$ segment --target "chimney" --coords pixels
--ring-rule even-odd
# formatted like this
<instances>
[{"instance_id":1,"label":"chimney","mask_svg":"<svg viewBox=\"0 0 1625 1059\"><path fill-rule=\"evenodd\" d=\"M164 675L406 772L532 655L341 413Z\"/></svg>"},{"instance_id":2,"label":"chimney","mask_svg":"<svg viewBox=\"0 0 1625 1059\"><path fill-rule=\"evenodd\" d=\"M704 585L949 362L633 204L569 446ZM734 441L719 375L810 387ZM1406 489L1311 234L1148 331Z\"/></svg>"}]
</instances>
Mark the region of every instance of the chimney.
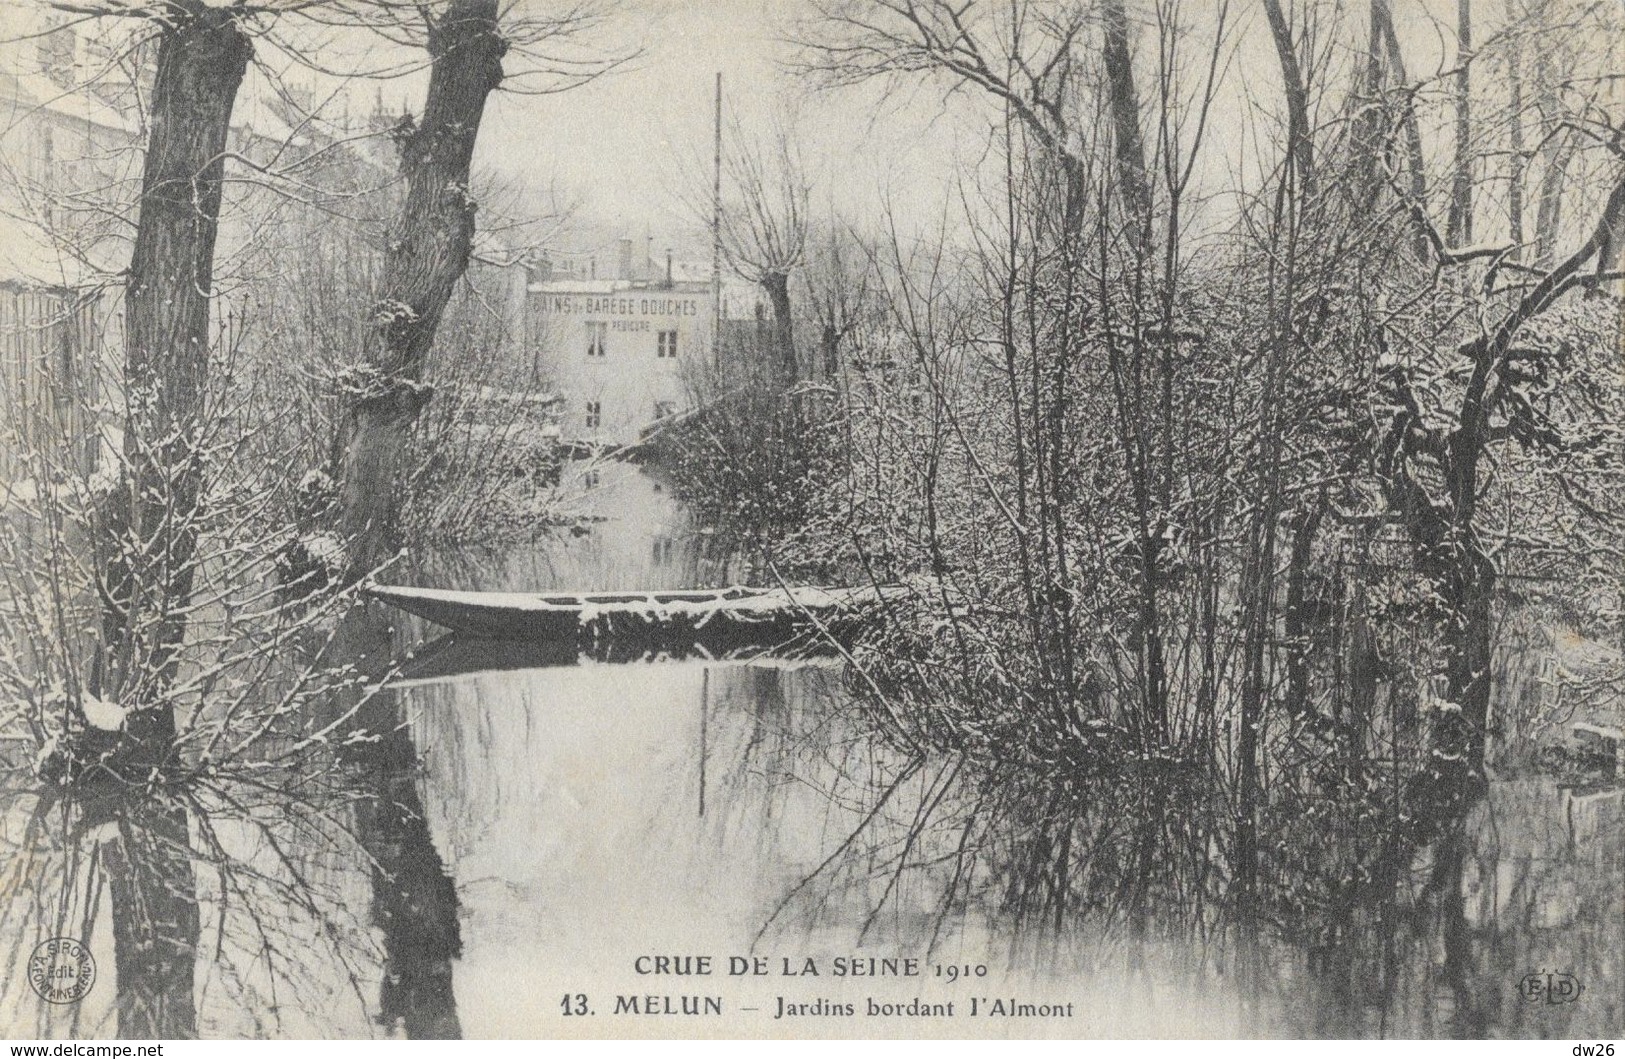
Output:
<instances>
[{"instance_id":1,"label":"chimney","mask_svg":"<svg viewBox=\"0 0 1625 1059\"><path fill-rule=\"evenodd\" d=\"M671 249L669 247L666 252L665 285L669 290L673 285L673 257Z\"/></svg>"},{"instance_id":2,"label":"chimney","mask_svg":"<svg viewBox=\"0 0 1625 1059\"><path fill-rule=\"evenodd\" d=\"M622 280L633 280L633 256L634 244L631 238L623 238L618 241L620 272L618 278Z\"/></svg>"}]
</instances>

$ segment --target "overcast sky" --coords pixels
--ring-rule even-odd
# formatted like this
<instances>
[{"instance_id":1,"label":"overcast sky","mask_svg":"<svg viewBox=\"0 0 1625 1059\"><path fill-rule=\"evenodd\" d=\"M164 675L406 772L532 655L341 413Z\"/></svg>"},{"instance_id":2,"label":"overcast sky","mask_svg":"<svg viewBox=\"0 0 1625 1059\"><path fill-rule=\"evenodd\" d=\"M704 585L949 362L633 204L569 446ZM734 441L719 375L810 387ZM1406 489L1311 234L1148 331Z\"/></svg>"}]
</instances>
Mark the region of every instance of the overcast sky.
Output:
<instances>
[{"instance_id":1,"label":"overcast sky","mask_svg":"<svg viewBox=\"0 0 1625 1059\"><path fill-rule=\"evenodd\" d=\"M630 4L629 28L641 32L645 52L633 65L582 87L552 96L505 95L491 107L481 134L481 163L541 184L553 179L580 197L582 218L608 239L622 233L640 240L647 230L662 246L693 232L696 223L683 195L708 200L715 74L723 74L725 105L748 128L762 127L774 114L793 111L805 158L825 206L872 208L890 195L903 198L912 217L928 214L952 179L951 158L975 129L927 93L885 105L878 87L819 94L778 65L792 50L780 40L791 5L783 0L646 0Z\"/></svg>"},{"instance_id":2,"label":"overcast sky","mask_svg":"<svg viewBox=\"0 0 1625 1059\"><path fill-rule=\"evenodd\" d=\"M816 193L814 216L833 210L866 226L889 214L906 230L934 226L950 211L985 151L995 111L985 95L971 90L943 99L943 82L916 76L900 91L878 84L825 92L782 64L795 53L786 39L794 16L809 9L804 0L622 0L622 16L595 36L606 54L641 45L637 60L589 84L550 96L504 91L488 106L477 163L535 191L555 186L578 206L576 226L564 249L609 251L615 238L653 236L657 254L667 247L703 255L708 243L690 200L703 212L708 196L715 74L723 74L726 108L748 130L765 128L774 114L793 113L795 134ZM1258 3L1242 0L1230 4L1225 85L1211 119L1199 182L1217 190L1257 182L1241 170L1279 163L1279 74ZM1437 74L1450 56L1454 0L1398 0L1394 8L1413 76ZM323 38L309 52L337 56L357 46L355 70L384 63L377 37ZM391 109L421 109L421 75L388 82L382 90ZM1209 31L1219 0L1189 0L1182 13L1199 35ZM1358 41L1363 23L1348 22L1341 34ZM518 9L549 4L552 0L517 0ZM515 72L527 63L512 55L505 65ZM421 67L422 52L406 53Z\"/></svg>"},{"instance_id":3,"label":"overcast sky","mask_svg":"<svg viewBox=\"0 0 1625 1059\"><path fill-rule=\"evenodd\" d=\"M997 113L985 94L971 90L943 99L943 81L916 76L900 91L877 84L825 92L782 65L795 51L784 39L806 0L622 0L624 13L596 37L606 54L641 45L637 60L587 85L552 96L503 92L491 102L480 137L478 165L536 190L554 186L578 204L576 227L561 249L608 252L615 238L652 236L655 250L704 255L709 242L687 199L703 214L708 194L715 74L722 73L727 108L747 130L764 128L774 114L793 113L795 135L815 191L814 219L834 212L867 227L889 214L908 232L933 225L952 212L965 183L973 181ZM1235 188L1259 186L1258 172L1280 164L1280 92L1277 62L1257 0L1230 3L1222 86L1211 115L1195 191L1232 196ZM1437 78L1454 62L1454 0L1395 0L1394 9L1411 77ZM329 67L363 72L389 64L376 36L352 32L308 41L308 54L334 57ZM1364 38L1363 6L1314 5L1323 36L1346 63ZM422 109L421 48L405 52L421 73L386 83L382 90L390 109ZM1186 0L1182 14L1199 38L1210 33L1219 0ZM1490 34L1505 10L1497 3L1480 22L1481 33ZM1223 225L1235 202L1213 208L1208 221ZM352 81L352 92L379 92L375 81ZM1149 74L1142 73L1142 102L1151 110ZM1195 62L1189 89L1194 91L1206 64ZM515 0L547 11L555 0ZM514 72L526 65L523 56L511 56L506 64ZM1181 54L1201 56L1198 40ZM257 53L274 61L269 41ZM1311 8L1292 4L1295 19Z\"/></svg>"},{"instance_id":4,"label":"overcast sky","mask_svg":"<svg viewBox=\"0 0 1625 1059\"><path fill-rule=\"evenodd\" d=\"M943 82L920 77L905 81L907 88L879 84L825 91L783 65L796 51L787 40L794 16L808 9L803 0L625 0L627 14L617 32L603 36L612 47L640 37L644 52L635 64L577 89L551 96L504 95L492 106L482 129L480 162L539 187L555 181L579 200L581 249L620 237L654 236L657 251L672 244L702 250L707 244L683 198L707 200L712 134L714 75L723 73L725 104L746 129L762 128L775 113L794 113L795 131L816 192L815 215L833 209L849 220L870 226L887 214L907 232L932 227L953 210L977 158L984 156L994 110L985 95L972 91L943 98ZM1274 54L1252 3L1232 4L1229 36L1242 65L1264 63L1272 85ZM1233 94L1213 119L1221 138L1238 137L1254 102ZM1202 0L1184 9L1200 25L1214 0ZM1237 162L1237 156L1221 147L1213 162L1219 171Z\"/></svg>"}]
</instances>

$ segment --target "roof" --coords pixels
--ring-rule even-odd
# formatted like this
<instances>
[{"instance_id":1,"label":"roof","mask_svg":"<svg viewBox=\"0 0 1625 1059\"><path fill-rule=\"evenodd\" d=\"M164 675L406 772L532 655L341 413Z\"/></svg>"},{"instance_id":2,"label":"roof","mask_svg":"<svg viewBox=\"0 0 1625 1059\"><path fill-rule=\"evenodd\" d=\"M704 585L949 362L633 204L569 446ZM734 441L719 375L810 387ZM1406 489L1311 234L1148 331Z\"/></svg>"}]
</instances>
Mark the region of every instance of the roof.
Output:
<instances>
[{"instance_id":1,"label":"roof","mask_svg":"<svg viewBox=\"0 0 1625 1059\"><path fill-rule=\"evenodd\" d=\"M682 283L710 283L713 275L712 264L708 261L695 261L673 260L672 265L672 275L675 282Z\"/></svg>"},{"instance_id":2,"label":"roof","mask_svg":"<svg viewBox=\"0 0 1625 1059\"><path fill-rule=\"evenodd\" d=\"M630 281L609 279L593 279L585 280L567 279L565 280L552 280L530 284L528 290L533 293L564 294L605 294L631 289L633 285Z\"/></svg>"},{"instance_id":3,"label":"roof","mask_svg":"<svg viewBox=\"0 0 1625 1059\"><path fill-rule=\"evenodd\" d=\"M58 85L42 73L26 69L6 71L0 78L0 98L5 101L4 123L8 128L37 112L57 118L74 119L96 127L133 137L140 134L139 122L131 111L110 105L83 85L67 89Z\"/></svg>"},{"instance_id":4,"label":"roof","mask_svg":"<svg viewBox=\"0 0 1625 1059\"><path fill-rule=\"evenodd\" d=\"M532 283L528 287L529 292L547 294L608 294L626 291L652 291L675 290L687 293L702 293L710 291L709 281L678 281L668 286L662 281L634 281L615 279L561 279Z\"/></svg>"},{"instance_id":5,"label":"roof","mask_svg":"<svg viewBox=\"0 0 1625 1059\"><path fill-rule=\"evenodd\" d=\"M104 279L117 271L117 266L108 261L98 268L68 252L64 244L52 239L44 227L0 207L0 281L15 281L29 286L73 288L95 280ZM85 251L89 256L113 258L119 255L110 245L99 244Z\"/></svg>"}]
</instances>

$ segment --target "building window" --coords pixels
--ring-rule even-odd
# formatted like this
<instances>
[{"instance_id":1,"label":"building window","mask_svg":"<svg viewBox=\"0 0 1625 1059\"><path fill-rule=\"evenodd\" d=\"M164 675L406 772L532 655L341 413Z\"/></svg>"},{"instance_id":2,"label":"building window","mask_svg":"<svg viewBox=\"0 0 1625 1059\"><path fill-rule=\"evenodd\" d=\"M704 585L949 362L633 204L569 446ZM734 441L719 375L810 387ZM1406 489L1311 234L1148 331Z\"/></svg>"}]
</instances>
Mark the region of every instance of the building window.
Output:
<instances>
[{"instance_id":1,"label":"building window","mask_svg":"<svg viewBox=\"0 0 1625 1059\"><path fill-rule=\"evenodd\" d=\"M587 322L587 348L586 352L588 357L605 357L606 351L608 326L606 322Z\"/></svg>"},{"instance_id":2,"label":"building window","mask_svg":"<svg viewBox=\"0 0 1625 1059\"><path fill-rule=\"evenodd\" d=\"M596 470L591 470L584 473L583 478L584 487L590 489L598 487L601 481L600 472Z\"/></svg>"},{"instance_id":3,"label":"building window","mask_svg":"<svg viewBox=\"0 0 1625 1059\"><path fill-rule=\"evenodd\" d=\"M587 429L596 429L600 427L602 415L600 401L587 401L585 408L585 425Z\"/></svg>"},{"instance_id":4,"label":"building window","mask_svg":"<svg viewBox=\"0 0 1625 1059\"><path fill-rule=\"evenodd\" d=\"M50 185L53 177L54 147L52 126L41 121L38 128L33 161L36 167L35 178L43 186ZM45 209L49 218L53 199L48 197L45 201Z\"/></svg>"},{"instance_id":5,"label":"building window","mask_svg":"<svg viewBox=\"0 0 1625 1059\"><path fill-rule=\"evenodd\" d=\"M656 401L654 407L654 418L658 420L671 417L675 412L675 403L671 401Z\"/></svg>"},{"instance_id":6,"label":"building window","mask_svg":"<svg viewBox=\"0 0 1625 1059\"><path fill-rule=\"evenodd\" d=\"M662 359L673 358L677 357L677 348L678 332L674 330L658 332L657 357Z\"/></svg>"},{"instance_id":7,"label":"building window","mask_svg":"<svg viewBox=\"0 0 1625 1059\"><path fill-rule=\"evenodd\" d=\"M676 554L675 542L672 538L665 536L658 536L652 540L651 559L656 567L670 566Z\"/></svg>"},{"instance_id":8,"label":"building window","mask_svg":"<svg viewBox=\"0 0 1625 1059\"><path fill-rule=\"evenodd\" d=\"M76 82L74 69L76 36L75 31L69 27L59 26L48 31L37 39L38 63L41 71L58 87L69 88Z\"/></svg>"}]
</instances>

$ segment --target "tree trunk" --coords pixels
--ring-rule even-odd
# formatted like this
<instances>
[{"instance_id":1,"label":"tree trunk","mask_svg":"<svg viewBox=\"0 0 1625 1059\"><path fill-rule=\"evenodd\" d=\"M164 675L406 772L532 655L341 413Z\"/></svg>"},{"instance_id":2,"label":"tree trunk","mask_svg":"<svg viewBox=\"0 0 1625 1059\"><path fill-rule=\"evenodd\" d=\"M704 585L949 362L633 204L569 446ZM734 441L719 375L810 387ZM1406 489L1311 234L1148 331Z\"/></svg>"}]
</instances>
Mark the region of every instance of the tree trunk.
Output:
<instances>
[{"instance_id":1,"label":"tree trunk","mask_svg":"<svg viewBox=\"0 0 1625 1059\"><path fill-rule=\"evenodd\" d=\"M1362 561L1357 574L1358 580L1352 603L1345 616L1350 624L1348 650L1348 691L1345 711L1341 710L1335 719L1348 739L1351 758L1364 751L1354 749L1354 738L1357 733L1364 733L1373 727L1378 700L1378 688L1383 672L1383 663L1375 632L1368 617L1369 594L1372 572L1368 563ZM1408 725L1414 722L1414 708L1408 717L1396 714L1397 722Z\"/></svg>"},{"instance_id":2,"label":"tree trunk","mask_svg":"<svg viewBox=\"0 0 1625 1059\"><path fill-rule=\"evenodd\" d=\"M1316 186L1308 108L1307 89L1287 18L1279 0L1266 0L1265 8L1281 69L1288 110L1288 151L1298 179L1303 201L1313 200Z\"/></svg>"},{"instance_id":3,"label":"tree trunk","mask_svg":"<svg viewBox=\"0 0 1625 1059\"><path fill-rule=\"evenodd\" d=\"M1455 113L1454 120L1455 152L1450 204L1447 217L1447 244L1452 248L1459 248L1471 243L1473 238L1471 126L1470 103L1470 64L1472 56L1471 17L1471 0L1457 0L1457 57Z\"/></svg>"},{"instance_id":4,"label":"tree trunk","mask_svg":"<svg viewBox=\"0 0 1625 1059\"><path fill-rule=\"evenodd\" d=\"M1425 203L1427 194L1426 165L1414 95L1406 92L1401 110L1401 125L1405 138L1409 191L1412 201L1420 204ZM1386 43L1387 61L1396 82L1403 85L1409 82L1407 70L1390 11L1385 2L1380 9L1382 30Z\"/></svg>"},{"instance_id":5,"label":"tree trunk","mask_svg":"<svg viewBox=\"0 0 1625 1059\"><path fill-rule=\"evenodd\" d=\"M1492 621L1495 574L1492 562L1476 547L1464 547L1453 585L1452 615L1445 637L1447 700L1460 711L1445 714L1435 744L1443 761L1462 762L1467 770L1482 769L1491 700Z\"/></svg>"},{"instance_id":6,"label":"tree trunk","mask_svg":"<svg viewBox=\"0 0 1625 1059\"><path fill-rule=\"evenodd\" d=\"M342 532L349 543L348 574L353 579L364 576L400 548L398 500L408 436L428 394L420 378L448 301L471 256L477 206L469 192L472 155L488 96L502 82L502 61L507 45L498 32L499 0L452 0L444 14L428 23L428 49L432 64L422 123L414 127L408 118L396 131L407 194L390 239L361 373L353 380L343 428L339 465Z\"/></svg>"},{"instance_id":7,"label":"tree trunk","mask_svg":"<svg viewBox=\"0 0 1625 1059\"><path fill-rule=\"evenodd\" d=\"M794 344L792 310L788 287L788 274L779 272L769 272L762 277L761 284L768 296L773 314L771 337L771 356L782 385L787 388L795 385L799 379L799 364Z\"/></svg>"},{"instance_id":8,"label":"tree trunk","mask_svg":"<svg viewBox=\"0 0 1625 1059\"><path fill-rule=\"evenodd\" d=\"M1407 84L1408 76L1388 0L1372 0L1371 21L1370 64L1380 71L1385 67L1399 85ZM1405 142L1409 201L1414 209L1425 209L1427 198L1426 165L1414 96L1407 92L1403 96L1400 106L1400 126ZM1388 148L1382 140L1388 134L1385 122L1381 136L1373 138L1361 148L1371 151L1368 161L1375 185L1380 185L1384 179L1376 173ZM1431 259L1432 247L1426 233L1419 231L1415 233L1413 245L1417 258L1424 261ZM1383 78L1379 72L1376 84L1379 88Z\"/></svg>"},{"instance_id":9,"label":"tree trunk","mask_svg":"<svg viewBox=\"0 0 1625 1059\"><path fill-rule=\"evenodd\" d=\"M1535 87L1544 143L1544 166L1538 194L1533 264L1538 269L1550 269L1555 260L1560 229L1567 170L1573 155L1572 141L1568 133L1559 127L1563 115L1557 88L1558 77L1549 54L1539 52L1535 66Z\"/></svg>"},{"instance_id":10,"label":"tree trunk","mask_svg":"<svg viewBox=\"0 0 1625 1059\"><path fill-rule=\"evenodd\" d=\"M1553 135L1546 150L1546 166L1543 173L1538 196L1535 241L1534 268L1542 270L1550 268L1555 260L1561 223L1563 194L1566 182L1566 174L1572 155L1572 147L1564 133L1558 132Z\"/></svg>"},{"instance_id":11,"label":"tree trunk","mask_svg":"<svg viewBox=\"0 0 1625 1059\"><path fill-rule=\"evenodd\" d=\"M1384 185L1381 171L1382 149L1388 130L1387 115L1380 104L1386 80L1386 67L1383 59L1385 44L1383 26L1386 10L1384 0L1369 0L1367 47L1363 75L1360 79L1356 106L1353 123L1353 144L1351 164L1357 174L1355 185L1355 205L1362 211L1370 209L1375 203Z\"/></svg>"},{"instance_id":12,"label":"tree trunk","mask_svg":"<svg viewBox=\"0 0 1625 1059\"><path fill-rule=\"evenodd\" d=\"M1168 741L1167 674L1160 593L1168 480L1159 480L1157 452L1168 458L1172 441L1154 414L1146 414L1148 381L1143 374L1143 337L1136 335L1128 340L1134 347L1126 362L1115 342L1108 345L1108 368L1113 380L1127 471L1131 478L1139 543L1137 578L1138 614L1132 639L1138 653L1143 698L1137 727L1142 746L1150 749ZM1102 8L1103 35L1102 54L1111 122L1117 184L1135 247L1143 251L1150 237L1151 190L1140 123L1140 108L1129 44L1128 21L1123 0L1106 0ZM1064 529L1064 407L1059 402L1067 361L1057 355L1053 402L1044 414L1047 425L1039 451L1039 466L1048 465L1053 500L1040 504L1040 516L1050 521L1052 531ZM1067 230L1081 218L1086 197L1085 170L1070 158L1065 165ZM1055 569L1064 585L1066 563L1057 539ZM1077 274L1078 261L1068 259L1067 281ZM1045 623L1058 626L1053 604ZM1071 353L1071 347L1063 341L1056 354ZM1061 335L1068 340L1076 331L1068 327ZM1045 497L1042 479L1037 493ZM1058 595L1055 602L1071 604Z\"/></svg>"},{"instance_id":13,"label":"tree trunk","mask_svg":"<svg viewBox=\"0 0 1625 1059\"><path fill-rule=\"evenodd\" d=\"M824 381L834 384L839 378L840 370L839 352L840 333L832 324L824 324L820 341L820 358Z\"/></svg>"},{"instance_id":14,"label":"tree trunk","mask_svg":"<svg viewBox=\"0 0 1625 1059\"><path fill-rule=\"evenodd\" d=\"M1313 560L1314 543L1326 508L1324 489L1317 499L1293 519L1293 531L1287 577L1285 610L1283 618L1287 657L1287 691L1286 708L1290 716L1300 718L1309 715L1311 705L1309 660L1311 652L1308 587Z\"/></svg>"},{"instance_id":15,"label":"tree trunk","mask_svg":"<svg viewBox=\"0 0 1625 1059\"><path fill-rule=\"evenodd\" d=\"M1515 246L1509 255L1512 260L1521 260L1521 246L1525 237L1524 206L1524 182L1527 165L1523 124L1522 50L1520 37L1514 33L1509 43L1508 66L1509 95L1510 147L1508 162L1508 192L1507 205L1510 236ZM1518 0L1507 0L1508 23L1520 17Z\"/></svg>"},{"instance_id":16,"label":"tree trunk","mask_svg":"<svg viewBox=\"0 0 1625 1059\"><path fill-rule=\"evenodd\" d=\"M1148 222L1151 197L1140 124L1140 112L1128 41L1128 24L1123 0L1105 0L1102 11L1104 28L1103 55L1114 136L1114 145L1120 189L1131 220L1138 230Z\"/></svg>"},{"instance_id":17,"label":"tree trunk","mask_svg":"<svg viewBox=\"0 0 1625 1059\"><path fill-rule=\"evenodd\" d=\"M1475 527L1479 486L1478 465L1489 444L1489 413L1470 385L1459 427L1449 439L1446 481L1449 493L1448 527L1440 540L1424 553L1424 564L1431 560L1438 593L1445 602L1449 616L1444 636L1447 705L1435 737L1436 756L1453 769L1467 773L1482 768L1491 694L1492 605L1496 578L1495 566L1482 547ZM1498 355L1487 351L1479 356L1498 359Z\"/></svg>"},{"instance_id":18,"label":"tree trunk","mask_svg":"<svg viewBox=\"0 0 1625 1059\"><path fill-rule=\"evenodd\" d=\"M165 754L175 735L173 714L162 705L163 690L173 678L193 584L203 466L199 447L206 420L213 268L231 114L253 48L230 10L198 3L173 3L160 37L136 235L125 295L125 387L128 406L123 442L127 478L102 531L107 590L103 598L111 693L136 709L127 720L125 749L150 762Z\"/></svg>"}]
</instances>

